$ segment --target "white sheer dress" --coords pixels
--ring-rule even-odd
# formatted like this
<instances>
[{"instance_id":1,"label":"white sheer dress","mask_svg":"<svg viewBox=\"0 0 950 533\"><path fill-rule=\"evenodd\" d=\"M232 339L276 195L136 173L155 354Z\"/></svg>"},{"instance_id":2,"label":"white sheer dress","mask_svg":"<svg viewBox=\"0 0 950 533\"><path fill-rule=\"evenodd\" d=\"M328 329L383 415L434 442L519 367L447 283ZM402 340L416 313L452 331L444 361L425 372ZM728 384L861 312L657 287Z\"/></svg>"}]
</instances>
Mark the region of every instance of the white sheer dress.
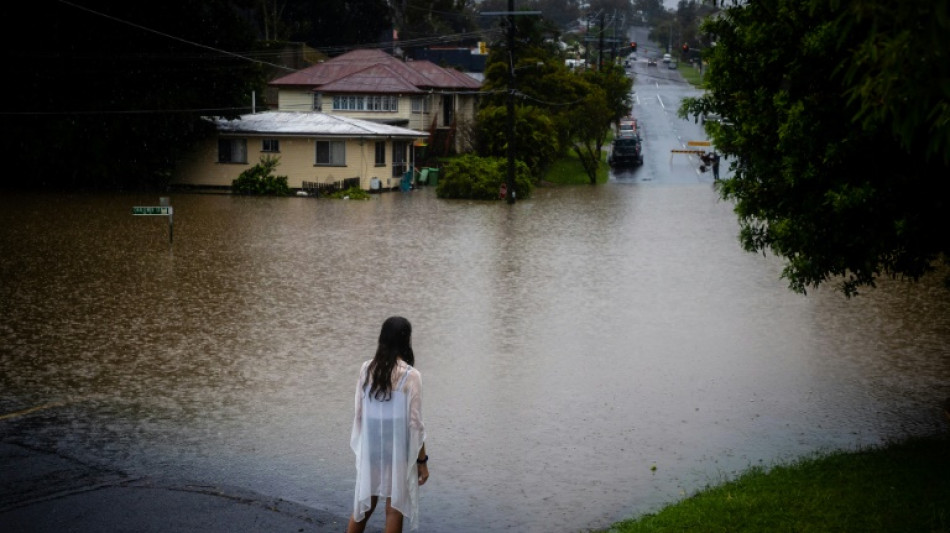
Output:
<instances>
[{"instance_id":1,"label":"white sheer dress","mask_svg":"<svg viewBox=\"0 0 950 533\"><path fill-rule=\"evenodd\" d=\"M410 531L418 528L418 470L416 459L425 439L425 432L421 410L421 375L417 370L400 360L393 372L393 388L389 401L378 401L370 394L371 382L364 387L369 361L362 365L355 395L355 415L351 437L351 447L355 453L357 470L353 517L358 521L363 520L371 505L371 496L380 497L378 505L384 507L386 498L391 498L391 506L400 512L408 519Z\"/></svg>"}]
</instances>

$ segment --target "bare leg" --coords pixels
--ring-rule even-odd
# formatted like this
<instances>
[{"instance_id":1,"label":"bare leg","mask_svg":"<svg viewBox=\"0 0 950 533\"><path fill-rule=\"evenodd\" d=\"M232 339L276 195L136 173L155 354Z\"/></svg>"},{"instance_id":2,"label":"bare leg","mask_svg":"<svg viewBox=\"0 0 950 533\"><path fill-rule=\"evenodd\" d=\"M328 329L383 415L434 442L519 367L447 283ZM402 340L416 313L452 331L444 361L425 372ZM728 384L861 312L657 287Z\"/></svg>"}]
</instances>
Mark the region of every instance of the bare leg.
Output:
<instances>
[{"instance_id":1,"label":"bare leg","mask_svg":"<svg viewBox=\"0 0 950 533\"><path fill-rule=\"evenodd\" d=\"M403 525L403 515L397 510L391 507L391 501L387 497L386 506L386 524L385 533L402 533Z\"/></svg>"},{"instance_id":2,"label":"bare leg","mask_svg":"<svg viewBox=\"0 0 950 533\"><path fill-rule=\"evenodd\" d=\"M358 522L356 522L351 514L347 529L347 533L363 533L367 523L373 512L377 503L377 497L373 496L371 499L371 507L366 513L364 519ZM387 512L389 507L387 498Z\"/></svg>"}]
</instances>

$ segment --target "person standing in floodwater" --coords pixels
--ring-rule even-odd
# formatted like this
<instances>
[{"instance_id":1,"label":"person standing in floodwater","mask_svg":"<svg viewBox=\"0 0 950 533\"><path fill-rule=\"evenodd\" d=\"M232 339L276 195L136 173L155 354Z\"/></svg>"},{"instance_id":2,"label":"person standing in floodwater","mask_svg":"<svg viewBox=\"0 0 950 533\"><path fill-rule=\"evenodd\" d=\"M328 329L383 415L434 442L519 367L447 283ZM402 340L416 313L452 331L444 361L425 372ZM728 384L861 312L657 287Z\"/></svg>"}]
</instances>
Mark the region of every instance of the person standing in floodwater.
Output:
<instances>
[{"instance_id":1,"label":"person standing in floodwater","mask_svg":"<svg viewBox=\"0 0 950 533\"><path fill-rule=\"evenodd\" d=\"M393 316L383 323L375 356L361 367L355 395L355 416L351 436L351 446L356 456L357 473L353 512L347 527L347 533L362 533L380 498L386 498L385 533L402 532L404 517L408 517L411 531L418 527L418 488L426 482L429 476L425 443L425 432L421 409L422 398L421 373L411 365L415 364L411 341L411 324L403 317Z\"/></svg>"}]
</instances>

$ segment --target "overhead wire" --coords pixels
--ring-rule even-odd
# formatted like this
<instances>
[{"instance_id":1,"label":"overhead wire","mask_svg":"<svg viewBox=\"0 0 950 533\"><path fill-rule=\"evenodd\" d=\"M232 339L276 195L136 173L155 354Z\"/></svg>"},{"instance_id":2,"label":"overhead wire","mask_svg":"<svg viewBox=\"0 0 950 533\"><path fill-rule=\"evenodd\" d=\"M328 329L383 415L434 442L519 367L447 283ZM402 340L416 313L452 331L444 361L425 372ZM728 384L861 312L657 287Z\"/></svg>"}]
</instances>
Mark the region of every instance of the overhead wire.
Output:
<instances>
[{"instance_id":1,"label":"overhead wire","mask_svg":"<svg viewBox=\"0 0 950 533\"><path fill-rule=\"evenodd\" d=\"M76 4L67 0L57 0L63 4L123 24L148 32L187 44L237 58L281 69L293 71L295 69L274 63L267 62L259 60L243 55L199 43L160 31L129 21Z\"/></svg>"},{"instance_id":2,"label":"overhead wire","mask_svg":"<svg viewBox=\"0 0 950 533\"><path fill-rule=\"evenodd\" d=\"M68 0L57 0L62 4L123 24L170 39L227 56L293 72L297 69L255 58L251 55L263 56L280 54L278 52L259 51L242 53L237 53L196 42L113 16L75 3ZM398 40L357 45L349 45L314 47L318 51L345 51L362 48L389 48L395 46L407 47L424 46L475 37L494 36L502 32L501 28L497 28L404 40ZM247 107L227 107L223 108L206 108L161 110L77 111L0 112L3 115L65 115L108 114L144 114L237 111L250 109ZM553 106L562 106L573 105L578 102L558 103L547 102L519 93L522 98ZM497 94L504 91L492 90L494 91L466 91L456 94L473 94L486 95ZM181 59L179 54L176 58Z\"/></svg>"}]
</instances>

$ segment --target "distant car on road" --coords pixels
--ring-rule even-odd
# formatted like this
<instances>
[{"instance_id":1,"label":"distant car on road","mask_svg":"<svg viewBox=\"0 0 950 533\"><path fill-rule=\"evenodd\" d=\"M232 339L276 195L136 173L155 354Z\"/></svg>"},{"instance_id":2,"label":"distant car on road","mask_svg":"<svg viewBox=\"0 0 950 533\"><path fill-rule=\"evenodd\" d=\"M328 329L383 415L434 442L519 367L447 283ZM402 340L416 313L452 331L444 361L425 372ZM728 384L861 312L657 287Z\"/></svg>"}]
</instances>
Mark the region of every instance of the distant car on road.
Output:
<instances>
[{"instance_id":1,"label":"distant car on road","mask_svg":"<svg viewBox=\"0 0 950 533\"><path fill-rule=\"evenodd\" d=\"M672 59L672 58L671 54L667 53L664 53L662 61L665 63L669 63Z\"/></svg>"},{"instance_id":2,"label":"distant car on road","mask_svg":"<svg viewBox=\"0 0 950 533\"><path fill-rule=\"evenodd\" d=\"M639 136L638 124L635 118L629 117L624 117L619 120L617 128L617 136L635 135Z\"/></svg>"},{"instance_id":3,"label":"distant car on road","mask_svg":"<svg viewBox=\"0 0 950 533\"><path fill-rule=\"evenodd\" d=\"M656 58L651 56L651 57L648 58L647 65L650 66L657 66L657 62Z\"/></svg>"}]
</instances>

